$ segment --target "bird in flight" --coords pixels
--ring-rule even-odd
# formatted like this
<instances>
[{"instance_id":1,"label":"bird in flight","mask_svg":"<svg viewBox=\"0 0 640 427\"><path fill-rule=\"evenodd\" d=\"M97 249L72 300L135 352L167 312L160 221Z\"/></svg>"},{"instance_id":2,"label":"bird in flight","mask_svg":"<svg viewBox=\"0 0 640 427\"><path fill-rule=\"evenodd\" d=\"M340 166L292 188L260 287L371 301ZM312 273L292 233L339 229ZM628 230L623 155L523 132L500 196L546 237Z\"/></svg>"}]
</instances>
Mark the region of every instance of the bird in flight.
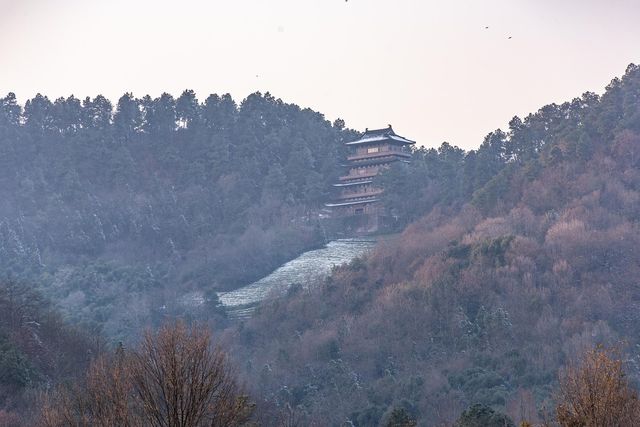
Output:
<instances>
[{"instance_id":1,"label":"bird in flight","mask_svg":"<svg viewBox=\"0 0 640 427\"><path fill-rule=\"evenodd\" d=\"M508 39L512 39L512 36L509 36Z\"/></svg>"}]
</instances>

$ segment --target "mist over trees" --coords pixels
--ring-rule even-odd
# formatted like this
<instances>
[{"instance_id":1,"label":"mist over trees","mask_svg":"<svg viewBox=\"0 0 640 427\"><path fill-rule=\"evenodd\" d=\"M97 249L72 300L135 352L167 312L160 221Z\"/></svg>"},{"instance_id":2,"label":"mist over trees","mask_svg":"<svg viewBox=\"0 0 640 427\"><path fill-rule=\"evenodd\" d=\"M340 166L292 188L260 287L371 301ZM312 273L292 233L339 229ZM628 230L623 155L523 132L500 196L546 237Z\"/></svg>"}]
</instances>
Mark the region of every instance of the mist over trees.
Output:
<instances>
[{"instance_id":1,"label":"mist over trees","mask_svg":"<svg viewBox=\"0 0 640 427\"><path fill-rule=\"evenodd\" d=\"M640 403L637 390L630 385L624 368L624 362L620 357L619 353L611 349L596 348L584 354L579 363L570 363L561 376L556 411L559 424L566 427L581 425L592 426L631 426L637 423L640 418Z\"/></svg>"},{"instance_id":2,"label":"mist over trees","mask_svg":"<svg viewBox=\"0 0 640 427\"><path fill-rule=\"evenodd\" d=\"M112 355L102 355L93 361L83 380L71 385L63 385L45 396L37 421L37 426L48 427L79 426L123 426L230 427L248 425L254 406L242 392L225 353L218 347L213 347L209 330L200 326L187 327L183 322L163 325L157 333L147 332L139 345L132 349L118 348Z\"/></svg>"},{"instance_id":3,"label":"mist over trees","mask_svg":"<svg viewBox=\"0 0 640 427\"><path fill-rule=\"evenodd\" d=\"M115 105L102 96L80 100L73 96L51 100L39 94L20 106L12 92L0 100L0 269L3 274L33 283L56 301L66 314L79 321L104 328L107 336L125 338L145 325L171 315L194 315L177 303L182 295L195 289L208 291L208 308L216 305L214 290L229 289L255 280L305 250L324 243L313 214L325 199L331 183L338 175L344 140L352 135L340 119L331 124L319 113L256 92L238 104L228 95L211 95L201 102L189 89L176 99L165 93L157 98L123 95Z\"/></svg>"},{"instance_id":4,"label":"mist over trees","mask_svg":"<svg viewBox=\"0 0 640 427\"><path fill-rule=\"evenodd\" d=\"M24 425L28 414L33 413L36 391L47 385L70 380L89 366L92 358L102 350L103 342L99 336L90 336L87 331L71 326L64 319L41 294L33 290L31 285L6 280L0 282L0 425L10 427Z\"/></svg>"},{"instance_id":5,"label":"mist over trees","mask_svg":"<svg viewBox=\"0 0 640 427\"><path fill-rule=\"evenodd\" d=\"M193 360L209 360L212 367L234 360L239 378L224 369L218 370L228 396L217 415L234 408L242 421L255 409L264 424L307 425L498 425L539 424L554 416L561 425L580 425L615 414L582 410L593 403L636 418L640 325L639 308L640 242L640 68L631 64L622 78L613 80L602 97L589 93L564 104L551 104L488 135L478 149L467 152L444 142L438 149L417 148L410 164L397 164L375 179L385 190L382 202L397 220L399 235L381 242L371 254L341 267L317 287L297 290L261 306L251 320L234 325L225 323L214 292L245 284L324 240L316 216L340 170L345 141L355 136L339 119L331 125L322 115L256 92L238 105L227 94L198 101L191 90L177 98L124 95L114 107L105 97L48 99L40 94L21 107L12 93L0 100L0 270L13 280L0 281L0 421L17 425L34 400L29 393L72 380L88 366L87 375L73 388L61 389L44 408L44 423L58 424L61 416L76 420L163 420L177 412L147 413L148 408L167 408L168 378L178 379ZM227 329L219 336L229 347L229 359L210 347L203 331L181 326L135 340L144 327L178 317L188 322L199 320ZM599 352L587 353L580 366L569 363L591 348L627 341L622 359ZM124 341L124 350L105 357L101 336ZM595 380L611 399L583 393ZM203 305L189 304L184 297L193 291L203 292ZM120 397L115 406L104 405L104 395ZM70 326L66 321L79 322L92 335ZM236 385L246 380L250 398Z\"/></svg>"},{"instance_id":6,"label":"mist over trees","mask_svg":"<svg viewBox=\"0 0 640 427\"><path fill-rule=\"evenodd\" d=\"M245 374L255 392L283 405L296 407L309 423L338 425L347 420L358 426L384 425L398 407L421 425L451 425L476 403L507 415L516 425L524 420L538 425L553 408L559 368L592 347L625 341L629 383L638 385L639 289L636 281L640 274L640 156L640 68L631 64L622 78L613 80L602 97L589 93L566 104L546 106L524 119L513 118L508 131L491 132L479 149L467 153L445 144L439 149L421 149L409 166L398 165L380 178L388 187L405 193L385 192L385 203L401 217L414 218L398 238L383 241L370 256L338 269L323 285L262 307L252 320L237 329L236 352L247 367ZM480 406L474 414L488 413Z\"/></svg>"}]
</instances>

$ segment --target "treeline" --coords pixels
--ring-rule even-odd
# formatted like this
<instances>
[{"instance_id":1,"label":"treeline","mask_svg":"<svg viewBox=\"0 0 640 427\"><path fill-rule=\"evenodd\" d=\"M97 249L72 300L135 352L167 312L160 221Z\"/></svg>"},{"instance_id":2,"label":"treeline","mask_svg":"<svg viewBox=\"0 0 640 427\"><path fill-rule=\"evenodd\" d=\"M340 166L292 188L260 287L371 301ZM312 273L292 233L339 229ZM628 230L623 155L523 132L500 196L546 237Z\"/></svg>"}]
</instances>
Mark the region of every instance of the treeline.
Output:
<instances>
[{"instance_id":1,"label":"treeline","mask_svg":"<svg viewBox=\"0 0 640 427\"><path fill-rule=\"evenodd\" d=\"M511 120L507 132L499 129L487 135L478 149L466 152L445 142L438 148L421 147L415 150L410 164L397 164L386 173L379 176L379 185L393 190L383 193L384 204L401 220L400 226L404 226L427 213L437 206L451 206L457 209L470 201L485 214L495 214L505 209L504 203L512 205L518 201L518 194L509 194L510 179L516 171L526 171L527 178L531 180L541 173L544 168L559 164L565 159L583 163L592 157L599 143L611 141L625 129L634 132L640 132L640 116L635 99L636 94L633 81L638 66L630 65L623 79L614 79L608 87L605 95L601 97L592 92L588 92L570 102L548 105L522 119L516 116Z\"/></svg>"},{"instance_id":2,"label":"treeline","mask_svg":"<svg viewBox=\"0 0 640 427\"><path fill-rule=\"evenodd\" d=\"M295 407L308 421L338 425L346 420L357 426L378 425L399 412L422 425L450 425L466 409L477 403L507 414L516 424L525 420L536 425L545 421L545 411L555 407L553 392L560 367L590 347L626 341L624 359L630 361L627 374L632 384L638 384L639 291L636 280L640 273L640 155L640 67L631 65L622 79L614 79L602 96L588 94L567 104L547 106L523 120L514 119L508 132L496 131L489 135L479 150L466 153L444 144L439 150L421 150L407 168L394 168L382 178L403 193L386 192L387 204L408 217L417 217L396 240L384 240L370 256L337 270L324 284L262 307L253 319L238 329L237 353L247 365L246 377L261 394L280 404Z\"/></svg>"},{"instance_id":3,"label":"treeline","mask_svg":"<svg viewBox=\"0 0 640 427\"><path fill-rule=\"evenodd\" d=\"M156 333L146 332L143 340L133 348L118 347L115 352L103 354L93 360L88 370L73 383L60 385L40 399L35 425L43 427L83 426L134 426L233 427L256 425L252 421L255 405L238 384L225 352L211 342L210 332L205 328L177 322L164 325Z\"/></svg>"},{"instance_id":4,"label":"treeline","mask_svg":"<svg viewBox=\"0 0 640 427\"><path fill-rule=\"evenodd\" d=\"M156 331L146 330L140 339L131 340L131 344L108 344L99 333L71 326L39 293L32 290L28 285L10 281L0 281L0 427L36 426L48 427L79 426L177 425L184 426L224 426L257 425L249 422L264 416L278 416L278 411L263 406L254 414L256 404L243 391L237 380L232 363L222 348L213 341L209 328L203 325L189 325L180 320L168 320Z\"/></svg>"},{"instance_id":5,"label":"treeline","mask_svg":"<svg viewBox=\"0 0 640 427\"><path fill-rule=\"evenodd\" d=\"M146 330L141 339L128 345L105 346L94 333L90 340L85 333L70 327L43 302L39 295L16 283L0 282L0 324L2 335L0 346L0 425L5 427L36 426L48 427L81 426L173 425L186 426L277 426L328 425L327 419L313 421L297 406L247 393L227 352L212 337L211 332L206 326L171 320L165 323L156 331ZM623 359L619 350L598 347L577 355L559 374L560 383L554 391L554 409L544 412L543 426L607 425L633 425L640 415L640 402L637 391L629 381L629 359ZM475 403L461 413L454 425L458 427L516 427L511 417L484 403ZM417 416L404 405L396 406L379 420L368 418L360 423L390 427L409 427L418 425ZM524 403L520 402L521 427L532 427L535 415L524 413Z\"/></svg>"},{"instance_id":6,"label":"treeline","mask_svg":"<svg viewBox=\"0 0 640 427\"><path fill-rule=\"evenodd\" d=\"M114 107L103 95L81 100L72 96L53 100L39 94L21 106L12 92L0 100L0 268L2 274L37 284L75 319L104 326L107 335L124 337L152 319L160 320L168 315L191 315L179 302L182 295L195 289L208 291L210 305L215 306L215 290L231 288L254 280L304 250L324 243L314 215L339 171L344 139L352 136L340 119L331 124L319 113L256 92L238 104L228 95L211 95L201 103L189 89L176 99L166 93L157 98L123 95Z\"/></svg>"}]
</instances>

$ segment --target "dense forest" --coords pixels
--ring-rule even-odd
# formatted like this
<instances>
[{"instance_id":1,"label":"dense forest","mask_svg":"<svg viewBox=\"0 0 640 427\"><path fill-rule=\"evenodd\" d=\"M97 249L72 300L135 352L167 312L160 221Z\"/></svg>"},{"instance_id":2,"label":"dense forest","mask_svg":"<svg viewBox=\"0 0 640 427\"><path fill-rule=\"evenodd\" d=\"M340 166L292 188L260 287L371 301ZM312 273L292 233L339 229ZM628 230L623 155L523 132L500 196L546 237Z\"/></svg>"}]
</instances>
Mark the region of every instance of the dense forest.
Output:
<instances>
[{"instance_id":1,"label":"dense forest","mask_svg":"<svg viewBox=\"0 0 640 427\"><path fill-rule=\"evenodd\" d=\"M305 250L325 243L318 226L317 213L339 171L345 138L353 137L340 119L331 124L319 113L280 101L268 94L254 93L238 104L228 95L211 95L202 103L188 90L176 99L166 93L157 98L122 95L115 107L103 96L81 100L72 96L51 101L39 94L21 107L12 93L0 100L0 269L2 276L36 285L46 296L51 297L67 316L114 339L125 339L167 316L198 317L184 296L194 291L204 292L207 310L199 314L215 317L216 291L249 283Z\"/></svg>"},{"instance_id":2,"label":"dense forest","mask_svg":"<svg viewBox=\"0 0 640 427\"><path fill-rule=\"evenodd\" d=\"M105 350L106 345L100 336L91 336L80 328L72 327L49 302L29 286L11 281L0 281L0 426L9 427L27 425L39 392L53 385L74 379L78 374L88 367L93 357Z\"/></svg>"},{"instance_id":3,"label":"dense forest","mask_svg":"<svg viewBox=\"0 0 640 427\"><path fill-rule=\"evenodd\" d=\"M478 150L466 152L444 143L439 149L418 148L410 166L397 165L379 178L386 190L384 202L409 223L397 238L383 241L369 256L339 268L323 283L262 306L254 318L229 332L229 340L255 393L279 405L292 407L308 425L383 425L400 413L424 426L453 424L463 411L476 403L502 411L515 421L542 422L552 409L559 368L586 350L598 345L622 345L630 382L638 385L640 277L640 67L631 64L622 78L613 80L601 97L590 92L565 104L550 104L523 119L514 117L507 131L497 130L488 135Z\"/></svg>"},{"instance_id":4,"label":"dense forest","mask_svg":"<svg viewBox=\"0 0 640 427\"><path fill-rule=\"evenodd\" d=\"M114 406L103 396L121 392L111 419L148 420L163 387L145 395L149 382L165 375L147 376L149 366L176 369L175 360L204 360L218 369L229 395L213 407L201 406L203 417L235 416L238 421L271 425L433 426L512 425L525 421L537 424L556 417L574 422L576 412L556 404L559 370L594 346L618 346L623 356L612 361L595 352L588 360L610 366L620 380L617 390L634 401L640 379L639 338L640 208L640 67L631 64L622 78L613 80L601 97L591 92L561 105L551 104L488 135L478 149L467 152L449 144L414 150L412 163L395 165L375 179L386 190L382 202L398 221L398 235L383 239L369 255L335 269L329 278L311 287L292 287L286 296L265 302L250 320L231 324L219 309L215 292L247 283L307 249L325 243L317 214L340 170L345 141L356 136L340 119L331 124L320 114L256 92L238 105L228 96L212 95L201 104L190 90L175 99L166 93L155 99L124 94L115 108L102 96L81 101L73 97L51 101L39 95L21 107L12 93L0 100L0 269L0 423L19 426L41 401L41 391L62 390L43 408L45 425L65 425L62 418L101 419L99 409ZM182 323L140 336L144 328L177 318L204 323L216 330L216 344L223 344L230 352L211 351L207 327L190 329ZM203 305L190 304L186 297L196 290L206 297ZM568 387L562 389L568 400L580 394ZM568 378L581 378L582 370L569 370ZM77 388L56 388L80 380Z\"/></svg>"}]
</instances>

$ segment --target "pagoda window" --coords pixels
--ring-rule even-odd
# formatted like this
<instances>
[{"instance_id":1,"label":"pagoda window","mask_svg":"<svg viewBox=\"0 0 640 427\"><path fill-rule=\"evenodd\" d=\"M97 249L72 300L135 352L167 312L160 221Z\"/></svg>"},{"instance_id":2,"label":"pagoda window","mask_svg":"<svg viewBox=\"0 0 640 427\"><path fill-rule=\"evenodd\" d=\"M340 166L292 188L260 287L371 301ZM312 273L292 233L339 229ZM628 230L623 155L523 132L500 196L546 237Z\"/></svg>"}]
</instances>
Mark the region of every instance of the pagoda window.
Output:
<instances>
[{"instance_id":1,"label":"pagoda window","mask_svg":"<svg viewBox=\"0 0 640 427\"><path fill-rule=\"evenodd\" d=\"M376 153L380 151L379 147L369 147L367 150L367 154Z\"/></svg>"}]
</instances>

